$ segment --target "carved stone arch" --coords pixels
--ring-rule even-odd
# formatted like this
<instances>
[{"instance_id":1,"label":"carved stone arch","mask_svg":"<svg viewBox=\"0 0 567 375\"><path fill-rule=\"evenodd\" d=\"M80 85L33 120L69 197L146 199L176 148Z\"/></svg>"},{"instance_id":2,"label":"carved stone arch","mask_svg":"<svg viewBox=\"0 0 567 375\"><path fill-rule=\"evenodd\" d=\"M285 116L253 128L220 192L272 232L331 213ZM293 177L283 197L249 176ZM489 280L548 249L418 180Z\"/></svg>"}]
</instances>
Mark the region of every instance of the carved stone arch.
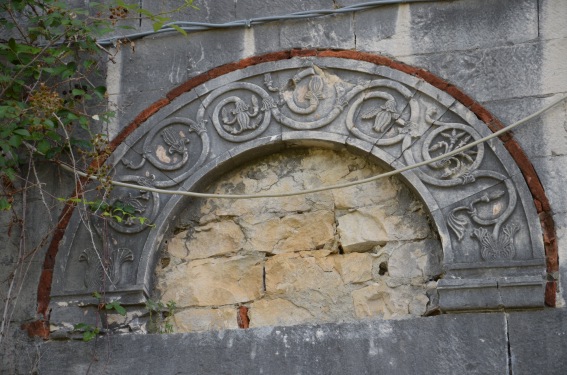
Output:
<instances>
[{"instance_id":1,"label":"carved stone arch","mask_svg":"<svg viewBox=\"0 0 567 375\"><path fill-rule=\"evenodd\" d=\"M167 97L140 115L114 142L115 150L106 162L114 167L116 180L163 189L198 191L221 174L248 159L298 146L343 147L395 169L429 159L490 134L490 129L477 115L488 121L487 112L468 108L456 98L439 89L439 80L426 73L377 56L365 55L365 61L351 52L305 53L292 59L291 53L276 54L223 67L196 78L169 93ZM538 213L530 190L518 165L498 138L465 152L401 175L425 203L442 241L445 274L438 284L441 308L445 311L484 310L543 307L545 255ZM145 192L137 189L115 188L110 201L128 204L154 224L151 228L131 219L115 222L105 230L94 220L89 229L76 211L68 222L62 242L54 244L58 250L51 295L52 305L89 302L93 286L103 287L127 304L142 303L149 294L159 246L184 200L179 196ZM96 246L106 249L106 260L101 265Z\"/></svg>"}]
</instances>

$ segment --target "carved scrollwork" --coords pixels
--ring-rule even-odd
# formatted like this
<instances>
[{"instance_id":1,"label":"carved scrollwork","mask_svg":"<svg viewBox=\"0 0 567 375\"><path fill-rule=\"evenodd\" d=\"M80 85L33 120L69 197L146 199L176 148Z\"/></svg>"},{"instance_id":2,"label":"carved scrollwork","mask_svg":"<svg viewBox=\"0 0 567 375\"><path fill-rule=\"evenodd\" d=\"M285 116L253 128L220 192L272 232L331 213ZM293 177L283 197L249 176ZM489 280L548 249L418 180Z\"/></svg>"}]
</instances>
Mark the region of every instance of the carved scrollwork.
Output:
<instances>
[{"instance_id":1,"label":"carved scrollwork","mask_svg":"<svg viewBox=\"0 0 567 375\"><path fill-rule=\"evenodd\" d=\"M143 148L142 158L137 164L129 159L124 158L122 162L128 169L137 170L141 169L148 160L157 170L168 171L174 171L178 173L165 179L158 179L154 176L150 185L161 188L174 186L189 177L196 169L200 167L205 160L209 152L210 144L208 135L205 128L206 119L198 122L185 118L173 117L164 120L152 129L145 138ZM190 147L194 147L191 142L190 137L191 132L196 134L201 143L200 147L201 151L198 159L188 168L190 157ZM144 178L136 176L127 176L128 180L138 182L138 178Z\"/></svg>"},{"instance_id":2,"label":"carved scrollwork","mask_svg":"<svg viewBox=\"0 0 567 375\"><path fill-rule=\"evenodd\" d=\"M241 90L251 92L250 99L244 99L236 95L232 95L224 98L217 103L214 108L211 117L213 124L220 137L233 142L243 142L252 139L265 131L269 124L271 119L271 110L276 106L273 100L265 90L254 84L243 82L238 82L227 85L214 91L205 98L197 115L197 122L205 122L206 112L208 108L216 99L225 95L232 91ZM261 98L262 106L260 107L258 97Z\"/></svg>"},{"instance_id":3,"label":"carved scrollwork","mask_svg":"<svg viewBox=\"0 0 567 375\"><path fill-rule=\"evenodd\" d=\"M130 249L124 248L113 249L107 257L102 256L95 248L86 248L81 254L79 258L79 262L85 262L87 266L83 281L85 287L89 290L99 291L105 288L109 290L115 290L118 285L123 281L124 274L123 265L127 262L133 262L134 258L133 252Z\"/></svg>"},{"instance_id":4,"label":"carved scrollwork","mask_svg":"<svg viewBox=\"0 0 567 375\"><path fill-rule=\"evenodd\" d=\"M419 136L418 116L419 112L419 103L412 98L412 93L405 87L399 83L388 80L374 80L369 83L366 90L363 94L356 96L347 113L346 124L348 130L359 138L378 145L389 145L398 143L407 137L414 138ZM393 90L403 96L404 102L400 102L385 90Z\"/></svg>"},{"instance_id":5,"label":"carved scrollwork","mask_svg":"<svg viewBox=\"0 0 567 375\"><path fill-rule=\"evenodd\" d=\"M112 217L109 221L109 225L118 232L127 233L138 233L148 228L148 224L151 224L159 211L160 203L159 194L143 190L139 190L120 188L116 188L113 192L113 196L110 200L111 206L118 206L130 212L124 214L116 213L122 219L118 220ZM121 182L135 183L141 186L152 187L156 186L155 179L155 175L149 173L145 176L126 175L120 178Z\"/></svg>"},{"instance_id":6,"label":"carved scrollwork","mask_svg":"<svg viewBox=\"0 0 567 375\"><path fill-rule=\"evenodd\" d=\"M424 140L422 150L424 160L430 160L434 157L449 153L456 149L460 148L481 137L472 127L456 123L442 126L430 132ZM472 172L478 168L483 159L484 153L484 144L481 143L473 148L458 153L454 155L429 164L429 168L437 172L436 178L443 180L452 179L459 179L465 176L464 179L468 181L472 178Z\"/></svg>"},{"instance_id":7,"label":"carved scrollwork","mask_svg":"<svg viewBox=\"0 0 567 375\"><path fill-rule=\"evenodd\" d=\"M492 260L513 259L516 253L514 238L520 227L517 223L511 223L505 224L511 216L517 201L516 191L511 182L495 172L483 171L483 177L502 178L507 190L496 189L491 192L486 192L471 200L468 205L460 206L452 209L447 219L448 226L455 234L459 242L463 240L466 233L479 241L481 260ZM479 205L485 206L485 217L480 214ZM493 228L491 233L487 228Z\"/></svg>"},{"instance_id":8,"label":"carved scrollwork","mask_svg":"<svg viewBox=\"0 0 567 375\"><path fill-rule=\"evenodd\" d=\"M295 130L309 130L321 128L329 124L340 115L352 97L363 90L364 86L358 86L342 80L338 77L328 74L318 67L314 65L302 70L292 77L284 87L278 87L274 84L271 74L267 73L264 77L264 84L270 92L277 92L279 96L279 101L271 100L278 105L272 106L272 116L280 123Z\"/></svg>"}]
</instances>

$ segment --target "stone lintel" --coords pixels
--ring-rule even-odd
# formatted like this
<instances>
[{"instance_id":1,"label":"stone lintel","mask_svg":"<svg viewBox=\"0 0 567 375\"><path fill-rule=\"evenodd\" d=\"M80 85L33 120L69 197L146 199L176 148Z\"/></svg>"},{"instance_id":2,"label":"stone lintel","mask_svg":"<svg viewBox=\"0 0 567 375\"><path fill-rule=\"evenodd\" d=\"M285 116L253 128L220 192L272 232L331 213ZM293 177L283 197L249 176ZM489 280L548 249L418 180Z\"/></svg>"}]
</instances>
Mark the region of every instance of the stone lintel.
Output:
<instances>
[{"instance_id":1,"label":"stone lintel","mask_svg":"<svg viewBox=\"0 0 567 375\"><path fill-rule=\"evenodd\" d=\"M519 277L508 277L481 279L443 279L439 281L437 289L439 296L439 304L442 311L447 312L461 312L477 310L488 310L544 308L544 281L542 277L532 276L521 276Z\"/></svg>"}]
</instances>

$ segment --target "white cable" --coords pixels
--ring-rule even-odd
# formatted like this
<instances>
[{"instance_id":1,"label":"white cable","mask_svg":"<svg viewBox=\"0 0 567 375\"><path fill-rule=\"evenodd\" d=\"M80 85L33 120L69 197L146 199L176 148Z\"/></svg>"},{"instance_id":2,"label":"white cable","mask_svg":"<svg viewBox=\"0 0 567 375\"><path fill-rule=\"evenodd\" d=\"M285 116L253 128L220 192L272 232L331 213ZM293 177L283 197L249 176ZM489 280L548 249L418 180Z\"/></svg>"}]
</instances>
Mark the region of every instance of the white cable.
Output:
<instances>
[{"instance_id":1,"label":"white cable","mask_svg":"<svg viewBox=\"0 0 567 375\"><path fill-rule=\"evenodd\" d=\"M501 135L527 122L543 113L567 98L567 96L563 96L536 112L490 135L447 153L438 156L426 161L421 162L388 172L371 177L355 181L322 187L291 192L283 193L246 194L238 195L201 193L186 191L157 189L140 185L136 185L107 179L99 179L105 182L110 182L112 185L162 194L177 195L204 198L243 199L272 198L286 197L298 195L302 195L343 188L349 187L374 181L383 178L392 176L439 161L462 152ZM83 172L78 171L70 166L59 163L63 169L93 180L100 180L95 176L91 176Z\"/></svg>"}]
</instances>

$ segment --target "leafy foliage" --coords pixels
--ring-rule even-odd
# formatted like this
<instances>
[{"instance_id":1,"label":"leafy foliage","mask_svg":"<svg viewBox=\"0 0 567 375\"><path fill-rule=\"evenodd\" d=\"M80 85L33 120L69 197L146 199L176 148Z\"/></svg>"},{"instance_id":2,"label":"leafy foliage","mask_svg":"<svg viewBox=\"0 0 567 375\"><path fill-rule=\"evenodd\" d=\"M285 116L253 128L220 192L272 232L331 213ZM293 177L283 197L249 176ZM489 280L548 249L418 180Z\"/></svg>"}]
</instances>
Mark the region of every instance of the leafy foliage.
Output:
<instances>
[{"instance_id":1,"label":"leafy foliage","mask_svg":"<svg viewBox=\"0 0 567 375\"><path fill-rule=\"evenodd\" d=\"M64 1L52 0L8 0L0 2L0 39L0 66L0 178L7 177L10 181L18 177L20 160L32 150L39 156L49 159L59 159L72 148L77 148L84 161L83 166L89 165L86 161L105 154L107 147L100 132L101 124L114 114L106 106L106 87L95 83L100 78L100 73L107 58L113 59L111 53L97 42L97 38L113 33L118 29L129 29L127 19L147 18L153 23L154 29L160 29L169 19L166 14L153 14L135 4L127 4L121 0L105 4L89 2L89 8L71 9ZM0 199L0 210L10 209L9 197L4 194ZM193 0L185 0L175 12L187 7L192 7ZM87 173L103 176L109 171L102 168ZM117 47L129 41L117 40Z\"/></svg>"},{"instance_id":2,"label":"leafy foliage","mask_svg":"<svg viewBox=\"0 0 567 375\"><path fill-rule=\"evenodd\" d=\"M172 321L174 317L176 308L176 303L173 301L169 301L165 304L161 301L155 301L149 298L146 302L146 308L149 312L150 316L149 323L150 329L156 332L156 333L165 334L173 333L174 329Z\"/></svg>"}]
</instances>

